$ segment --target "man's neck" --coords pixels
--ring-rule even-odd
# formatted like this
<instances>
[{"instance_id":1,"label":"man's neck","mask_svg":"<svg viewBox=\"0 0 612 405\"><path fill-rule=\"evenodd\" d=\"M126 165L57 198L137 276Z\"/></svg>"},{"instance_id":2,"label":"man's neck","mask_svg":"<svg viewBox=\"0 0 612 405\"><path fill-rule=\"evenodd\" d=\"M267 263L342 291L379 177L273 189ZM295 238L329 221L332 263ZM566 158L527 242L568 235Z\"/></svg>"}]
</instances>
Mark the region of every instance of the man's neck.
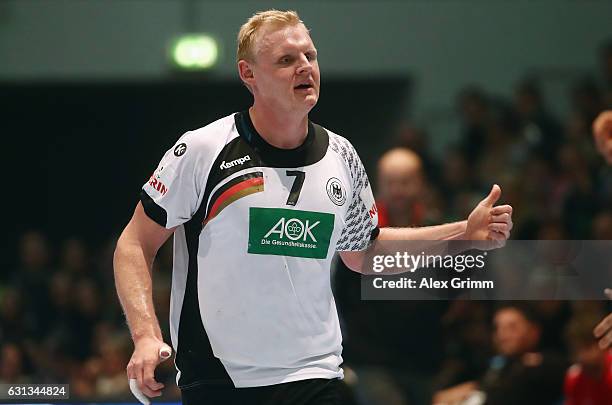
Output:
<instances>
[{"instance_id":1,"label":"man's neck","mask_svg":"<svg viewBox=\"0 0 612 405\"><path fill-rule=\"evenodd\" d=\"M270 108L264 108L254 105L249 110L249 114L253 125L259 134L266 142L275 147L283 149L293 149L298 147L304 143L308 132L308 115L296 114L286 114L278 113Z\"/></svg>"}]
</instances>

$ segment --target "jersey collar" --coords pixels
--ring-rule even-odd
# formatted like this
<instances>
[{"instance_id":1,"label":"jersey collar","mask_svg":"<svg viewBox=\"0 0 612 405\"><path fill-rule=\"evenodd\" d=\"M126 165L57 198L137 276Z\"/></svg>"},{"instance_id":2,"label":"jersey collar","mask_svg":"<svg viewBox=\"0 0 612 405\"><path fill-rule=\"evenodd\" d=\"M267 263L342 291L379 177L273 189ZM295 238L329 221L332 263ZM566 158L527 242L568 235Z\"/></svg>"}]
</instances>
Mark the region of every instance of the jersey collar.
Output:
<instances>
[{"instance_id":1,"label":"jersey collar","mask_svg":"<svg viewBox=\"0 0 612 405\"><path fill-rule=\"evenodd\" d=\"M328 144L328 140L327 133L320 127L308 120L308 132L305 140L299 147L292 149L283 149L275 147L266 142L256 130L249 115L248 111L243 111L235 114L235 119L236 127L240 136L257 152L261 160L267 165L277 167L298 167L312 164L322 159L326 152Z\"/></svg>"}]
</instances>

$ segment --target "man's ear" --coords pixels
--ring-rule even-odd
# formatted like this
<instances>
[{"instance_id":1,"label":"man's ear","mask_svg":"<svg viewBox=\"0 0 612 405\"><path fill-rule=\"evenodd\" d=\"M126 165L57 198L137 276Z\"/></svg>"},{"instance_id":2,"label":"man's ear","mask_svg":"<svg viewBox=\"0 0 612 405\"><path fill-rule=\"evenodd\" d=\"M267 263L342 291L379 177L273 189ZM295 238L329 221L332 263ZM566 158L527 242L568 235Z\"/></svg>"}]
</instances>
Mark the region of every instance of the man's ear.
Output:
<instances>
[{"instance_id":1,"label":"man's ear","mask_svg":"<svg viewBox=\"0 0 612 405\"><path fill-rule=\"evenodd\" d=\"M252 88L254 81L254 74L251 65L248 61L242 59L238 61L238 69L240 78L244 82L247 87Z\"/></svg>"}]
</instances>

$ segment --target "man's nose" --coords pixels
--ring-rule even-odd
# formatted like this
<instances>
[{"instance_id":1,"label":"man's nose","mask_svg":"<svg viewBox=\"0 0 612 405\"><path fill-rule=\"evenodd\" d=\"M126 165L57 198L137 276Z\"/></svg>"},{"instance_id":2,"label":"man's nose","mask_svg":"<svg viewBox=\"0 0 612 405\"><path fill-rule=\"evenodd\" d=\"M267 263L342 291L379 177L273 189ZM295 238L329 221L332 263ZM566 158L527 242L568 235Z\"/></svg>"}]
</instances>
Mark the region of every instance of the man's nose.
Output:
<instances>
[{"instance_id":1,"label":"man's nose","mask_svg":"<svg viewBox=\"0 0 612 405\"><path fill-rule=\"evenodd\" d=\"M300 59L300 62L296 72L298 74L310 73L312 70L312 66L309 60L303 55Z\"/></svg>"}]
</instances>

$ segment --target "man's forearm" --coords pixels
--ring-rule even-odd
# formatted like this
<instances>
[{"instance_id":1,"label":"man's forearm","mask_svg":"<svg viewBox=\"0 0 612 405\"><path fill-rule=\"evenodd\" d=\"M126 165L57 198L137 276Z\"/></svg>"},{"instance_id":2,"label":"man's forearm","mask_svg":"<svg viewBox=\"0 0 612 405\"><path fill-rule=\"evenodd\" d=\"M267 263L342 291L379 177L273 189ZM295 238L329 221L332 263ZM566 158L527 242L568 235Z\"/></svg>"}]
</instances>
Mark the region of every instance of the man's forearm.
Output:
<instances>
[{"instance_id":1,"label":"man's forearm","mask_svg":"<svg viewBox=\"0 0 612 405\"><path fill-rule=\"evenodd\" d=\"M117 292L129 326L134 341L144 337L153 337L163 339L153 305L151 269L153 258L146 258L142 248L136 243L125 239L123 234L118 242L114 257L114 273Z\"/></svg>"},{"instance_id":2,"label":"man's forearm","mask_svg":"<svg viewBox=\"0 0 612 405\"><path fill-rule=\"evenodd\" d=\"M422 243L413 243L404 247L408 253L416 255L424 253L429 254L436 254L447 253L448 244L438 243L431 243L430 241L463 240L467 221L461 221L459 222L434 226L415 228L381 228L376 241L418 241ZM376 249L377 254L393 254L384 250L390 246L376 243L370 247L367 251L355 252L341 252L340 256L345 264L352 270L366 275L372 269L364 269L363 266L366 255ZM388 271L389 274L405 272L406 269L397 271ZM460 250L467 250L470 246L460 247Z\"/></svg>"},{"instance_id":3,"label":"man's forearm","mask_svg":"<svg viewBox=\"0 0 612 405\"><path fill-rule=\"evenodd\" d=\"M378 240L414 240L423 241L446 240L455 240L462 239L466 229L467 221L463 221L440 225L415 228L381 228Z\"/></svg>"}]
</instances>

